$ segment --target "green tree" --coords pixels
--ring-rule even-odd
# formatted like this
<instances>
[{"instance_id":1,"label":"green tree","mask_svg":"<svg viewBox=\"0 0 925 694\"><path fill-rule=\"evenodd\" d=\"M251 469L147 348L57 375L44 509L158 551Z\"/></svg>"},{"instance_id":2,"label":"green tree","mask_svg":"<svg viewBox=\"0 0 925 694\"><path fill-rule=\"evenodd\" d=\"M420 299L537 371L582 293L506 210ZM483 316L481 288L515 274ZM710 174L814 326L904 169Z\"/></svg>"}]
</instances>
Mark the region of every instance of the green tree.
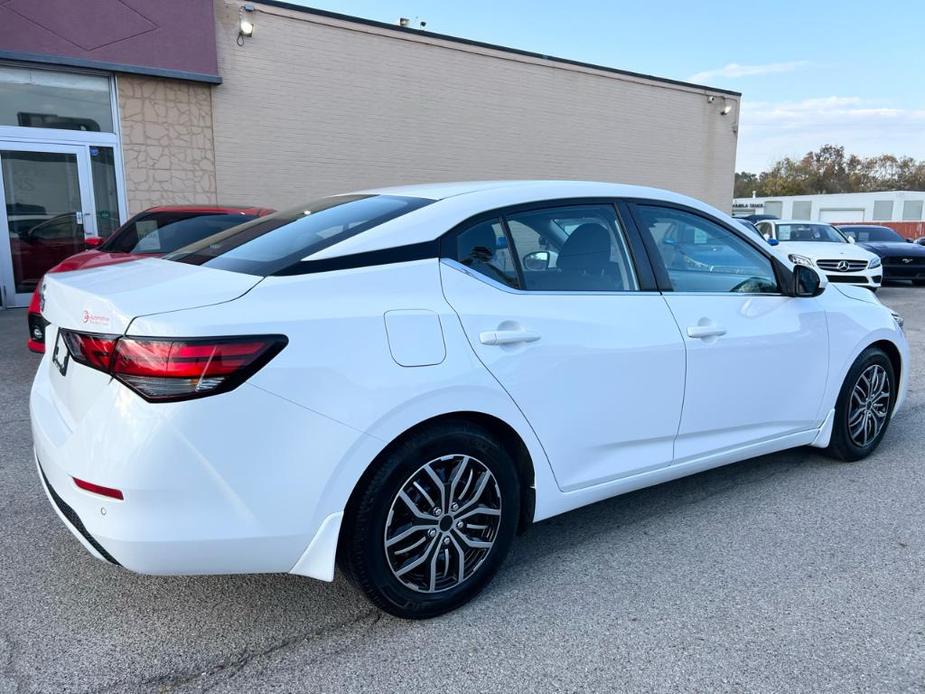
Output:
<instances>
[{"instance_id":1,"label":"green tree","mask_svg":"<svg viewBox=\"0 0 925 694\"><path fill-rule=\"evenodd\" d=\"M749 197L753 191L760 196L773 196L830 193L870 192L888 190L925 190L925 161L918 161L911 157L899 157L889 154L863 158L853 154L846 155L844 147L826 144L815 151L809 152L800 159L784 158L775 163L769 170L757 174L743 171L735 174L735 197Z\"/></svg>"}]
</instances>

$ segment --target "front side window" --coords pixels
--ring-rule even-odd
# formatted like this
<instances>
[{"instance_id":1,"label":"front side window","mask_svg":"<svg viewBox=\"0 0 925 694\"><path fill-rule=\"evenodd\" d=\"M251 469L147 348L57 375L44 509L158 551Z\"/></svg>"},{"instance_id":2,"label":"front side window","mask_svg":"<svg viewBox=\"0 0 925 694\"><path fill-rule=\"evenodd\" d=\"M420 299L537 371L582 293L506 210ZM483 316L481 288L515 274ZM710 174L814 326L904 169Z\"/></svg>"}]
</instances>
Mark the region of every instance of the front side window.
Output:
<instances>
[{"instance_id":1,"label":"front side window","mask_svg":"<svg viewBox=\"0 0 925 694\"><path fill-rule=\"evenodd\" d=\"M687 211L652 205L637 205L635 210L642 232L650 236L662 261L674 291L687 292L778 293L778 286L771 262L767 257L735 233L708 219Z\"/></svg>"}]
</instances>

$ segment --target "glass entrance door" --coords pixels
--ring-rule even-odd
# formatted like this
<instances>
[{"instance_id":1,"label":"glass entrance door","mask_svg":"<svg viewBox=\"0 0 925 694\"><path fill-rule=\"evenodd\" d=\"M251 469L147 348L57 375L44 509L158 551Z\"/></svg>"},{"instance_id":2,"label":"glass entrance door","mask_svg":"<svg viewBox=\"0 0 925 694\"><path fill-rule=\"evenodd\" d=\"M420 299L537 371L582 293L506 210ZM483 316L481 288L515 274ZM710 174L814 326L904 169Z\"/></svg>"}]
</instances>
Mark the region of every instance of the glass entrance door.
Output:
<instances>
[{"instance_id":1,"label":"glass entrance door","mask_svg":"<svg viewBox=\"0 0 925 694\"><path fill-rule=\"evenodd\" d=\"M85 237L97 234L89 152L86 146L27 144L0 142L0 191L4 204L0 212L0 235L6 227L6 233L0 243L0 282L4 307L27 306L33 291L45 272L63 259L85 249Z\"/></svg>"}]
</instances>

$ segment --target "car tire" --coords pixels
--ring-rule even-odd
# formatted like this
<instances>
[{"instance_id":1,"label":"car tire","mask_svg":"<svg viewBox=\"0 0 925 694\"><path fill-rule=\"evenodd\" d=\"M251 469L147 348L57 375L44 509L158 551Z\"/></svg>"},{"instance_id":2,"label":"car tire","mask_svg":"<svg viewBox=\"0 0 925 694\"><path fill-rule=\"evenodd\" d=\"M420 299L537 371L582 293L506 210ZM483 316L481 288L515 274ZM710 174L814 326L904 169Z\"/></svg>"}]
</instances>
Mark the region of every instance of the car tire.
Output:
<instances>
[{"instance_id":1,"label":"car tire","mask_svg":"<svg viewBox=\"0 0 925 694\"><path fill-rule=\"evenodd\" d=\"M493 578L508 552L517 528L520 511L520 484L515 464L506 449L487 430L468 422L444 422L415 433L381 455L353 493L345 513L337 562L350 581L378 608L401 618L426 619L454 610L477 596Z\"/></svg>"},{"instance_id":2,"label":"car tire","mask_svg":"<svg viewBox=\"0 0 925 694\"><path fill-rule=\"evenodd\" d=\"M848 462L863 459L872 453L879 445L888 428L897 393L897 380L892 363L884 351L874 346L864 351L856 360L848 372L837 399L831 441L825 452L833 458Z\"/></svg>"}]
</instances>

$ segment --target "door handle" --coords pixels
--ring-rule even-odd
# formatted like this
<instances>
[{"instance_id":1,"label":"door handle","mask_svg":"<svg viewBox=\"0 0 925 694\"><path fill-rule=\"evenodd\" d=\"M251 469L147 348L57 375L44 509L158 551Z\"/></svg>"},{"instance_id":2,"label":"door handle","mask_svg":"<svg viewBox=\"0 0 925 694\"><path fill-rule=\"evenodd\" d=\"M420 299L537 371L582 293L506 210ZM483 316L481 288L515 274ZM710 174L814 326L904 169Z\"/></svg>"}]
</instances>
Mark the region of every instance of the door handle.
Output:
<instances>
[{"instance_id":1,"label":"door handle","mask_svg":"<svg viewBox=\"0 0 925 694\"><path fill-rule=\"evenodd\" d=\"M726 329L717 325L697 325L687 327L687 333L690 338L699 339L703 339L722 336L726 334Z\"/></svg>"},{"instance_id":2,"label":"door handle","mask_svg":"<svg viewBox=\"0 0 925 694\"><path fill-rule=\"evenodd\" d=\"M534 342L540 339L539 333L529 330L496 330L481 332L479 336L481 343L485 345L506 345L527 342Z\"/></svg>"}]
</instances>

